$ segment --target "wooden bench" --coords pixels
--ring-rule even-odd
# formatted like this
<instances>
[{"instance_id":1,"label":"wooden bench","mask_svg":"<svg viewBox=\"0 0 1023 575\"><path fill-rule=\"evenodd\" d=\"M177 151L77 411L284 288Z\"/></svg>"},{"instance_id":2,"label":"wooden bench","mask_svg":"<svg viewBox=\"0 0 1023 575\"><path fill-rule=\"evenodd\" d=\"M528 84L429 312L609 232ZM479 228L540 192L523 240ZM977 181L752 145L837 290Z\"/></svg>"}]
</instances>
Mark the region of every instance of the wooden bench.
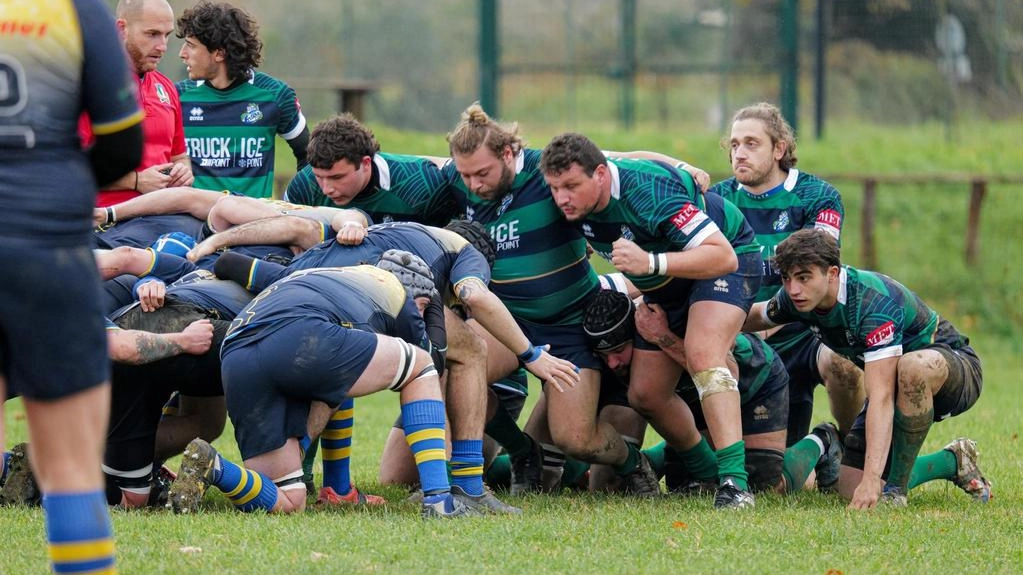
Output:
<instances>
[{"instance_id":1,"label":"wooden bench","mask_svg":"<svg viewBox=\"0 0 1023 575\"><path fill-rule=\"evenodd\" d=\"M378 89L379 84L373 81L345 79L313 78L293 78L286 80L286 83L298 92L309 90L325 90L332 91L336 94L338 111L342 113L349 112L362 122L364 118L364 104L366 96Z\"/></svg>"}]
</instances>

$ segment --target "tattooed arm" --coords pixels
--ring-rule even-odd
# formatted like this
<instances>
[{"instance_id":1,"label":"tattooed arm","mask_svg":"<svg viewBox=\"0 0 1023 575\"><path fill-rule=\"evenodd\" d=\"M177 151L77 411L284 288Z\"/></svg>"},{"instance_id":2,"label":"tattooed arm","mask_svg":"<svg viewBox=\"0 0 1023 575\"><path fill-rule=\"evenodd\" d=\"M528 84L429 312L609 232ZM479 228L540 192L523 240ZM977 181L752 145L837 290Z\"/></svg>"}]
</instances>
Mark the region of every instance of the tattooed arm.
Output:
<instances>
[{"instance_id":1,"label":"tattooed arm","mask_svg":"<svg viewBox=\"0 0 1023 575\"><path fill-rule=\"evenodd\" d=\"M203 319L191 323L182 332L161 334L137 330L107 329L109 354L110 359L116 362L135 365L141 365L184 353L197 355L202 354L210 349L213 337L213 327L209 320Z\"/></svg>"}]
</instances>

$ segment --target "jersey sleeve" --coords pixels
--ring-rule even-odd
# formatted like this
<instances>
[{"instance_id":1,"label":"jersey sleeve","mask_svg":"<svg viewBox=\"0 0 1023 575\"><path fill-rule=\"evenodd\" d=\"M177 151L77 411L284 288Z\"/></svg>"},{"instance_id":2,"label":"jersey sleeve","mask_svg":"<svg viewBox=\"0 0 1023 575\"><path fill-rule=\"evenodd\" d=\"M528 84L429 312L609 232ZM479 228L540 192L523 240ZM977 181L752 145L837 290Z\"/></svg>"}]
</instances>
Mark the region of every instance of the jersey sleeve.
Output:
<instances>
[{"instance_id":1,"label":"jersey sleeve","mask_svg":"<svg viewBox=\"0 0 1023 575\"><path fill-rule=\"evenodd\" d=\"M681 196L662 202L655 214L656 229L662 234L674 245L680 247L682 252L698 247L713 233L720 231L711 218L694 203Z\"/></svg>"},{"instance_id":2,"label":"jersey sleeve","mask_svg":"<svg viewBox=\"0 0 1023 575\"><path fill-rule=\"evenodd\" d=\"M777 292L766 304L765 313L767 320L776 325L781 325L799 320L800 318L796 312L797 310L786 293L783 288L779 288Z\"/></svg>"},{"instance_id":3,"label":"jersey sleeve","mask_svg":"<svg viewBox=\"0 0 1023 575\"><path fill-rule=\"evenodd\" d=\"M902 355L903 332L905 316L900 306L884 306L884 308L875 310L864 315L859 324L857 336L861 341L864 349L863 356L864 363L892 357L898 357Z\"/></svg>"},{"instance_id":4,"label":"jersey sleeve","mask_svg":"<svg viewBox=\"0 0 1023 575\"><path fill-rule=\"evenodd\" d=\"M323 205L319 198L324 197L310 166L306 166L299 170L296 174L287 187L282 200L295 204L313 206Z\"/></svg>"},{"instance_id":5,"label":"jersey sleeve","mask_svg":"<svg viewBox=\"0 0 1023 575\"><path fill-rule=\"evenodd\" d=\"M291 140L299 136L306 127L306 120L301 110L301 105L295 92L291 87L284 84L277 96L277 104L281 113L277 128L277 132L286 140Z\"/></svg>"},{"instance_id":6,"label":"jersey sleeve","mask_svg":"<svg viewBox=\"0 0 1023 575\"><path fill-rule=\"evenodd\" d=\"M804 227L811 227L824 230L831 235L840 243L841 239L841 231L845 216L844 208L838 191L828 183L822 181L820 191L811 207L811 217L807 218Z\"/></svg>"},{"instance_id":7,"label":"jersey sleeve","mask_svg":"<svg viewBox=\"0 0 1023 575\"><path fill-rule=\"evenodd\" d=\"M84 57L82 81L84 110L88 113L94 134L101 136L118 132L141 122L143 117L138 101L137 85L130 75L128 60L108 9L100 0L75 0L74 4L77 11L82 30Z\"/></svg>"}]
</instances>

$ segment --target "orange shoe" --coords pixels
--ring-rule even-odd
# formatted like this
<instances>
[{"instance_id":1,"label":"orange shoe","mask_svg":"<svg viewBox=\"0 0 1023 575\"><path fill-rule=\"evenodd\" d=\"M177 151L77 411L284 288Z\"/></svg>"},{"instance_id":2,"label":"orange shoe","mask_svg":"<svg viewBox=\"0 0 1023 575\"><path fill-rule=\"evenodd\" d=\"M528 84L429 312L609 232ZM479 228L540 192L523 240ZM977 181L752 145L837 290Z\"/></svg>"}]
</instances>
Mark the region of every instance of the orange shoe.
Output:
<instances>
[{"instance_id":1,"label":"orange shoe","mask_svg":"<svg viewBox=\"0 0 1023 575\"><path fill-rule=\"evenodd\" d=\"M361 493L353 484L351 490L346 494L342 496L337 494L333 488L329 487L325 487L321 488L317 501L318 504L335 505L370 505L372 506L383 505L387 503L386 499L378 495L366 494Z\"/></svg>"}]
</instances>

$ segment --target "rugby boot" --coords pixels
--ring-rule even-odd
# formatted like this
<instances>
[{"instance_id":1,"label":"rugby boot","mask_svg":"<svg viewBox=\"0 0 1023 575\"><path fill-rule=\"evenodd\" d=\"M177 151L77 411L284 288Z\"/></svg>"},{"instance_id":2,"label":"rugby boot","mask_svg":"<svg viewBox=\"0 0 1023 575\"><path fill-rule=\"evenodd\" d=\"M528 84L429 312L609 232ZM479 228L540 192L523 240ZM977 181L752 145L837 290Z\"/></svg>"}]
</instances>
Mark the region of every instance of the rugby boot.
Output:
<instances>
[{"instance_id":1,"label":"rugby boot","mask_svg":"<svg viewBox=\"0 0 1023 575\"><path fill-rule=\"evenodd\" d=\"M814 433L819 437L823 436L824 450L815 467L818 490L822 492L834 492L837 486L842 458L844 451L844 446L841 440L836 426L829 422L818 424L814 429Z\"/></svg>"},{"instance_id":2,"label":"rugby boot","mask_svg":"<svg viewBox=\"0 0 1023 575\"><path fill-rule=\"evenodd\" d=\"M715 496L714 505L715 509L732 509L753 508L755 504L755 500L753 494L749 491L740 489L731 477L726 477L720 484L717 489Z\"/></svg>"},{"instance_id":3,"label":"rugby boot","mask_svg":"<svg viewBox=\"0 0 1023 575\"><path fill-rule=\"evenodd\" d=\"M476 511L469 508L456 498L450 493L442 493L423 497L421 512L422 518L435 519L433 518L448 519L476 516L480 514Z\"/></svg>"},{"instance_id":4,"label":"rugby boot","mask_svg":"<svg viewBox=\"0 0 1023 575\"><path fill-rule=\"evenodd\" d=\"M622 477L623 482L626 492L639 497L656 497L660 495L659 479L653 469L649 459L646 454L640 452L638 465L634 471Z\"/></svg>"},{"instance_id":5,"label":"rugby boot","mask_svg":"<svg viewBox=\"0 0 1023 575\"><path fill-rule=\"evenodd\" d=\"M169 498L169 492L170 488L177 476L172 470L164 465L160 465L162 466L154 473L149 498L147 503L147 507L166 508Z\"/></svg>"},{"instance_id":6,"label":"rugby boot","mask_svg":"<svg viewBox=\"0 0 1023 575\"><path fill-rule=\"evenodd\" d=\"M902 488L894 485L887 485L883 488L879 503L879 504L897 508L903 508L908 506L908 499L906 494Z\"/></svg>"},{"instance_id":7,"label":"rugby boot","mask_svg":"<svg viewBox=\"0 0 1023 575\"><path fill-rule=\"evenodd\" d=\"M538 492L542 490L543 466L543 451L540 443L530 438L531 448L525 456L511 457L511 473L510 494L516 496Z\"/></svg>"},{"instance_id":8,"label":"rugby boot","mask_svg":"<svg viewBox=\"0 0 1023 575\"><path fill-rule=\"evenodd\" d=\"M478 496L474 496L467 493L459 485L451 485L451 493L454 499L461 502L464 506L482 515L491 514L522 514L522 509L513 506L501 501L484 485L482 494Z\"/></svg>"},{"instance_id":9,"label":"rugby boot","mask_svg":"<svg viewBox=\"0 0 1023 575\"><path fill-rule=\"evenodd\" d=\"M217 452L209 443L197 437L189 443L183 452L181 465L177 477L172 484L169 490L167 506L171 508L175 513L194 513L198 508L208 487L212 484L214 475Z\"/></svg>"},{"instance_id":10,"label":"rugby boot","mask_svg":"<svg viewBox=\"0 0 1023 575\"><path fill-rule=\"evenodd\" d=\"M17 505L36 506L41 503L41 492L35 480L29 463L28 448L28 443L21 443L14 446L11 450L11 456L8 462L8 469L7 478L3 486L0 490L0 505Z\"/></svg>"},{"instance_id":11,"label":"rugby boot","mask_svg":"<svg viewBox=\"0 0 1023 575\"><path fill-rule=\"evenodd\" d=\"M976 446L976 442L967 438L957 438L943 448L954 454L957 462L957 472L955 477L950 480L977 502L986 503L991 499L991 482L984 477L978 466L979 453Z\"/></svg>"},{"instance_id":12,"label":"rugby boot","mask_svg":"<svg viewBox=\"0 0 1023 575\"><path fill-rule=\"evenodd\" d=\"M334 489L330 487L324 487L320 489L317 501L317 504L333 506L379 506L387 503L385 498L377 495L361 493L353 483L349 492L344 495L338 495Z\"/></svg>"}]
</instances>

